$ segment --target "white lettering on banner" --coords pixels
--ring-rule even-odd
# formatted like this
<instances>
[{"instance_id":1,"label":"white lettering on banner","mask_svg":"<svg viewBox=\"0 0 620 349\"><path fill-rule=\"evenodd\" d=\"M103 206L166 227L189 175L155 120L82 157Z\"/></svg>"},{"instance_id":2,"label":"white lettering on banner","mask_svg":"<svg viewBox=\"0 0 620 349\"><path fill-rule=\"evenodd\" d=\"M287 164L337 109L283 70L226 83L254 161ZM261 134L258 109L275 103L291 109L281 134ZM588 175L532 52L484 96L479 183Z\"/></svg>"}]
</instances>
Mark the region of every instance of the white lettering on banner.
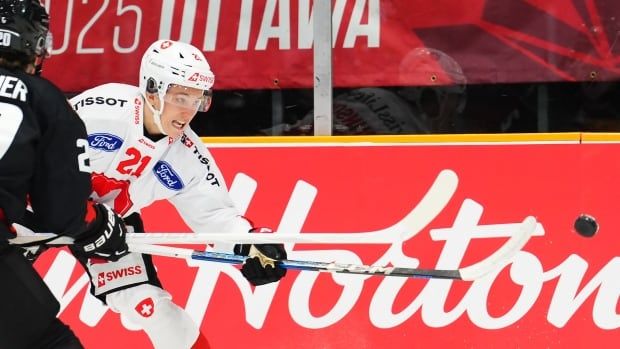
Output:
<instances>
[{"instance_id":1,"label":"white lettering on banner","mask_svg":"<svg viewBox=\"0 0 620 349\"><path fill-rule=\"evenodd\" d=\"M249 41L249 37L251 25L252 12L253 0L242 0L241 4L240 13L240 18L238 26L236 50L240 51L244 51L248 50Z\"/></svg>"},{"instance_id":2,"label":"white lettering on banner","mask_svg":"<svg viewBox=\"0 0 620 349\"><path fill-rule=\"evenodd\" d=\"M299 1L298 8L298 49L311 49L313 44L313 25L314 11L311 11L309 1ZM334 14L332 14L332 23L334 20ZM332 33L332 37L335 37Z\"/></svg>"},{"instance_id":3,"label":"white lettering on banner","mask_svg":"<svg viewBox=\"0 0 620 349\"><path fill-rule=\"evenodd\" d=\"M101 6L93 16L86 24L79 33L77 40L77 54L104 54L104 47L85 47L84 41L87 34L90 30L105 12L109 4L110 0L104 0ZM88 2L88 0L81 0L84 4Z\"/></svg>"},{"instance_id":4,"label":"white lettering on banner","mask_svg":"<svg viewBox=\"0 0 620 349\"><path fill-rule=\"evenodd\" d=\"M266 50L268 39L273 38L277 39L279 45L279 49L284 50L290 49L290 4L289 0L268 0L265 6L264 12L255 49L258 50ZM276 3L278 6L278 13L277 17L275 15ZM277 26L272 25L277 18L279 22Z\"/></svg>"},{"instance_id":5,"label":"white lettering on banner","mask_svg":"<svg viewBox=\"0 0 620 349\"><path fill-rule=\"evenodd\" d=\"M203 44L203 51L214 51L216 47L216 40L218 32L220 13L221 4L221 0L210 0L206 19L207 23L205 27L205 32Z\"/></svg>"},{"instance_id":6,"label":"white lettering on banner","mask_svg":"<svg viewBox=\"0 0 620 349\"><path fill-rule=\"evenodd\" d=\"M381 26L380 19L380 0L356 0L353 8L353 12L346 30L343 48L353 48L358 37L367 37L367 44L369 48L380 47L380 30ZM298 16L298 49L311 49L313 42L313 24L314 12L310 8L309 1L299 1ZM337 0L334 5L332 12L332 47L336 47L339 33L344 15L347 0ZM363 23L362 19L365 12L367 15L367 23Z\"/></svg>"},{"instance_id":7,"label":"white lettering on banner","mask_svg":"<svg viewBox=\"0 0 620 349\"><path fill-rule=\"evenodd\" d=\"M565 326L590 296L594 298L592 316L594 325L607 330L620 328L620 316L615 312L620 293L620 257L615 257L589 280L583 280L589 263L578 255L572 254L556 267L545 271L537 255L521 250L514 258L510 267L510 279L521 291L512 299L506 300L507 307L502 315L490 315L488 305L488 298L500 270L473 282L457 304L446 311L446 305L454 280L429 279L421 291L398 313L393 312L396 299L408 279L387 277L382 280L372 296L369 308L369 321L378 328L392 328L401 325L419 311L423 324L435 328L448 326L466 315L475 326L485 329L499 329L508 327L524 317L538 301L546 282L555 283L547 314L548 323L559 328ZM191 290L186 309L197 322L202 323L220 275L225 274L235 283L240 291L246 312L246 321L255 328L261 329L268 315L278 284L271 284L253 290L235 266L213 263L209 263L208 267L200 268ZM310 310L311 297L319 272L302 271L295 275L289 295L289 311L294 322L301 327L315 329L326 328L339 322L353 310L364 289L364 281L371 276L342 274L332 274L333 281L341 287L340 295L322 316L313 315ZM479 225L484 207L470 199L465 198L451 227L430 229L431 239L444 243L435 268L454 269L459 267L471 241L484 238L497 238L506 239L518 223ZM301 181L296 185L278 230L299 234L317 192L315 187ZM76 288L84 289L83 277L64 295L75 261L67 259L64 253L59 253L45 278L64 309L77 293ZM360 257L352 251L344 250L290 251L289 258L362 264ZM391 264L406 267L419 267L419 259L404 255L401 243L394 243L373 265ZM242 202L242 212L247 208L256 189L256 183L246 175L230 187L236 202ZM103 316L99 309L91 309L97 315L88 318L91 326ZM80 314L89 314L88 303L84 302ZM534 235L545 235L540 224ZM235 186L244 186L244 190L237 190ZM87 317L81 315L82 322Z\"/></svg>"},{"instance_id":8,"label":"white lettering on banner","mask_svg":"<svg viewBox=\"0 0 620 349\"><path fill-rule=\"evenodd\" d=\"M353 48L357 37L367 37L369 47L379 47L380 41L380 0L355 0L351 17L346 30L343 48ZM279 49L283 50L291 48L290 27L290 0L268 0L264 10L255 50L265 50L269 39L277 39ZM298 44L297 49L312 49L313 35L313 24L314 12L310 7L310 0L299 0L298 5ZM242 5L236 49L240 51L248 50L252 16L253 0L243 0ZM334 38L333 47L336 47L338 35L341 27L345 6L348 0L336 0L332 16L332 37ZM272 25L276 18L275 14L276 4L278 8L278 17L279 22L277 26ZM362 23L363 13L368 13L367 23Z\"/></svg>"},{"instance_id":9,"label":"white lettering on banner","mask_svg":"<svg viewBox=\"0 0 620 349\"><path fill-rule=\"evenodd\" d=\"M128 12L135 18L134 30L130 30L134 33L133 41L129 47L123 47L120 43L121 37L126 38L126 35L121 35L121 26L114 26L113 41L113 46L116 52L123 53L130 53L135 51L140 41L141 33L142 17L142 13L141 8L136 5L123 6L123 0L118 0L116 13L118 17L123 15Z\"/></svg>"},{"instance_id":10,"label":"white lettering on banner","mask_svg":"<svg viewBox=\"0 0 620 349\"><path fill-rule=\"evenodd\" d=\"M266 50L269 41L275 40L279 50L290 50L294 41L290 35L296 31L290 26L297 15L297 49L311 49L313 41L313 13L311 0L299 0L295 2L298 6L296 15L291 8L291 0L264 0L264 6L255 5L254 0L242 0L239 5L238 21L229 20L231 15L237 16L237 11L222 12L222 0L209 0L204 23L197 23L195 19L203 17L198 11L199 0L184 0L181 20L174 21L176 0L162 0L158 35L160 39L172 39L172 32L178 32L179 37L174 39L185 42L192 42L195 33L204 27L203 52L216 52L218 32L237 32L235 47L237 51ZM74 45L77 54L91 54L100 55L109 54L104 48L106 44L96 40L99 31L110 31L109 36L113 51L122 54L130 54L135 52L142 37L142 28L144 19L143 8L149 2L142 2L143 6L136 4L124 4L124 0L117 0L115 13L111 18L103 15L114 12L109 8L113 3L109 0L98 3L86 0L77 3L73 0L68 0L65 8L56 8L56 2L46 1L46 7L49 13L64 13L59 18L65 18L61 43L60 47L51 48L52 55L59 55L68 51L70 45ZM359 38L365 38L369 48L380 47L381 11L381 0L336 0L332 14L333 47L353 48ZM89 18L74 15L84 10L86 5L89 11L95 11ZM260 27L252 27L252 18L261 18ZM352 11L348 22L343 23L345 10ZM173 30L173 25L181 26L179 30ZM124 34L120 31L130 31L133 35ZM340 32L344 32L344 37L338 40ZM236 28L231 28L232 23L238 23ZM228 20L220 21L222 15ZM255 38L256 42L251 42L250 38ZM70 42L74 37L77 42ZM221 31L219 26L225 26ZM72 31L78 35L72 36Z\"/></svg>"},{"instance_id":11,"label":"white lettering on banner","mask_svg":"<svg viewBox=\"0 0 620 349\"><path fill-rule=\"evenodd\" d=\"M113 27L113 31L110 36L112 39L112 45L115 52L124 54L134 52L138 46L141 37L142 19L143 19L142 10L138 5L123 5L123 0L117 0L116 16L118 20L112 23L108 23L105 19L101 19L103 14L109 12L108 7L110 4L110 0L104 0L99 6L93 15L79 31L77 36L76 53L81 54L104 54L105 51L103 47L86 47L85 41L89 41L88 38L92 28L94 32L100 31L102 26L106 29ZM64 29L62 44L60 48L52 48L49 52L53 55L59 55L65 53L69 46L72 32L78 32L73 27L73 16L74 12L79 12L81 8L76 10L74 0L68 0L66 10L62 11L62 16L55 16L57 9L52 10L51 1L47 0L45 4L46 9L52 18L65 18ZM130 45L126 47L121 44L121 37L124 41L131 36L125 34L121 34L121 28L133 33L133 40ZM134 22L133 26L127 26L127 20L120 18L127 15L127 18L134 18ZM88 0L82 0L80 4L88 6ZM123 22L123 26L113 25L119 22Z\"/></svg>"},{"instance_id":12,"label":"white lettering on banner","mask_svg":"<svg viewBox=\"0 0 620 349\"><path fill-rule=\"evenodd\" d=\"M208 5L203 46L203 51L214 51L217 37L221 7L221 0L209 0ZM197 9L197 0L186 0L184 4L181 22L181 31L178 40L191 43L195 26L195 20ZM160 24L159 33L159 38L163 39L167 39L171 38L175 0L163 0L162 3Z\"/></svg>"},{"instance_id":13,"label":"white lettering on banner","mask_svg":"<svg viewBox=\"0 0 620 349\"><path fill-rule=\"evenodd\" d=\"M343 47L348 48L354 47L357 37L368 37L368 47L379 47L380 37L380 9L379 0L357 0L355 4L345 37ZM363 25L362 20L366 8L368 13L368 23Z\"/></svg>"}]
</instances>

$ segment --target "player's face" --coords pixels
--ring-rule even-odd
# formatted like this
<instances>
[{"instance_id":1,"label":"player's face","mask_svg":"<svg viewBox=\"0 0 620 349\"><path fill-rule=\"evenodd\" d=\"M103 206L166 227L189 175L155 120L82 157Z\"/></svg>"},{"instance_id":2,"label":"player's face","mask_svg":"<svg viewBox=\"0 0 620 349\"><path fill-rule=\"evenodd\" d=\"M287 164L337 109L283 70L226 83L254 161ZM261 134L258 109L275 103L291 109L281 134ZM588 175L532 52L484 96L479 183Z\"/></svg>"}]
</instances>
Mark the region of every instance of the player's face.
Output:
<instances>
[{"instance_id":1,"label":"player's face","mask_svg":"<svg viewBox=\"0 0 620 349\"><path fill-rule=\"evenodd\" d=\"M161 119L162 127L168 136L175 138L181 135L184 129L194 117L199 109L203 108L204 104L210 102L205 100L207 98L202 90L187 87L171 85L164 97L165 106L161 115Z\"/></svg>"}]
</instances>

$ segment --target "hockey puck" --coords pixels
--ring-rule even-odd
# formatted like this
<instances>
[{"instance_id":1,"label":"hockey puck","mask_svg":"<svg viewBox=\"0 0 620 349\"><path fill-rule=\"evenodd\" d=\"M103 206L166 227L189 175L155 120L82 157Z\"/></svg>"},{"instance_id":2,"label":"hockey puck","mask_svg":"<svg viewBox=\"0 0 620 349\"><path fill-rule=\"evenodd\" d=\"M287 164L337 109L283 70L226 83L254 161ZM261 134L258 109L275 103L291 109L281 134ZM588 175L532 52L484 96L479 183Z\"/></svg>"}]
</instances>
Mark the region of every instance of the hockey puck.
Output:
<instances>
[{"instance_id":1,"label":"hockey puck","mask_svg":"<svg viewBox=\"0 0 620 349\"><path fill-rule=\"evenodd\" d=\"M590 237L594 236L597 232L599 228L598 224L595 219L595 218L587 214L582 214L574 221L574 228L576 232L585 237Z\"/></svg>"}]
</instances>

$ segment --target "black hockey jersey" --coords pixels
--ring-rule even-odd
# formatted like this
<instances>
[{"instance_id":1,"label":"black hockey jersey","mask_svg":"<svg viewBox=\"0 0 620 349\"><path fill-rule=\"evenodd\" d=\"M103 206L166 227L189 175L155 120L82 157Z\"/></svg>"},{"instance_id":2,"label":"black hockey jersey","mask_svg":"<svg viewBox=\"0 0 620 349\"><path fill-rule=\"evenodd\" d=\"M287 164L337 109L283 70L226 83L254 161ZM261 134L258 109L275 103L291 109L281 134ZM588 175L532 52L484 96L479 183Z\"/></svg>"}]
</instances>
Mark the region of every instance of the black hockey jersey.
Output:
<instances>
[{"instance_id":1,"label":"black hockey jersey","mask_svg":"<svg viewBox=\"0 0 620 349\"><path fill-rule=\"evenodd\" d=\"M0 218L9 223L22 221L28 202L35 213L33 222L44 231L73 236L79 234L84 228L84 218L86 211L86 201L91 192L90 172L85 127L81 120L73 110L60 90L44 78L29 75L20 71L10 71L0 68ZM8 230L5 224L0 224L0 238L7 236Z\"/></svg>"}]
</instances>

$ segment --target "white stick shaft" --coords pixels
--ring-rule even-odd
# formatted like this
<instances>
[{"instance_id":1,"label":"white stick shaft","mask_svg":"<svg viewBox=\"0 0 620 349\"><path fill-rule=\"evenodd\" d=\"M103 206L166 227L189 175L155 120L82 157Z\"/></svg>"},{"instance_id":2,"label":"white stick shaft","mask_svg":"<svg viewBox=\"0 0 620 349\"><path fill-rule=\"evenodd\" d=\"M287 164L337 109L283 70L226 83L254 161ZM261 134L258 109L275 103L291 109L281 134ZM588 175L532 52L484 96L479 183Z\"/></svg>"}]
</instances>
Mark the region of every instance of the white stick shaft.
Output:
<instances>
[{"instance_id":1,"label":"white stick shaft","mask_svg":"<svg viewBox=\"0 0 620 349\"><path fill-rule=\"evenodd\" d=\"M314 271L372 275L393 276L423 278L438 278L471 281L481 278L488 274L499 270L509 263L527 242L534 232L537 225L535 218L530 216L526 218L512 237L494 253L481 261L466 267L452 270L408 268L393 266L376 266L308 261L282 260L277 262L281 267L288 269L309 270ZM244 262L247 257L230 254L195 250L166 246L129 243L129 250L133 252L168 257L225 263L240 264Z\"/></svg>"},{"instance_id":2,"label":"white stick shaft","mask_svg":"<svg viewBox=\"0 0 620 349\"><path fill-rule=\"evenodd\" d=\"M269 234L263 233L246 234L220 233L153 233L127 234L127 243L156 244L203 244L220 242L227 243L261 244L272 243L321 244L390 244L410 239L424 229L445 207L457 189L458 178L452 170L442 170L420 202L404 217L398 222L387 228L371 232L341 233L311 233L289 234L282 232ZM24 235L18 236L10 241L14 244L30 244L53 238L54 234L42 234ZM65 237L59 237L48 244L71 244L73 240Z\"/></svg>"},{"instance_id":3,"label":"white stick shaft","mask_svg":"<svg viewBox=\"0 0 620 349\"><path fill-rule=\"evenodd\" d=\"M194 250L189 249L185 248L178 248L169 246L165 246L142 244L138 244L128 243L129 251L137 253L168 257L177 258L183 258L187 259L191 257Z\"/></svg>"},{"instance_id":4,"label":"white stick shaft","mask_svg":"<svg viewBox=\"0 0 620 349\"><path fill-rule=\"evenodd\" d=\"M245 233L241 234L229 233L207 233L203 234L189 233L128 233L126 239L128 243L153 244L205 244L218 242L252 244L281 243L316 244L389 244L400 241L400 236L396 235L392 236L386 236L368 235L368 233L311 233L293 234L271 233ZM25 235L17 236L9 241L14 244L27 244L45 240L57 237L57 238L47 243L51 245L68 245L73 243L73 239L68 237L58 237L54 234L41 234Z\"/></svg>"}]
</instances>

